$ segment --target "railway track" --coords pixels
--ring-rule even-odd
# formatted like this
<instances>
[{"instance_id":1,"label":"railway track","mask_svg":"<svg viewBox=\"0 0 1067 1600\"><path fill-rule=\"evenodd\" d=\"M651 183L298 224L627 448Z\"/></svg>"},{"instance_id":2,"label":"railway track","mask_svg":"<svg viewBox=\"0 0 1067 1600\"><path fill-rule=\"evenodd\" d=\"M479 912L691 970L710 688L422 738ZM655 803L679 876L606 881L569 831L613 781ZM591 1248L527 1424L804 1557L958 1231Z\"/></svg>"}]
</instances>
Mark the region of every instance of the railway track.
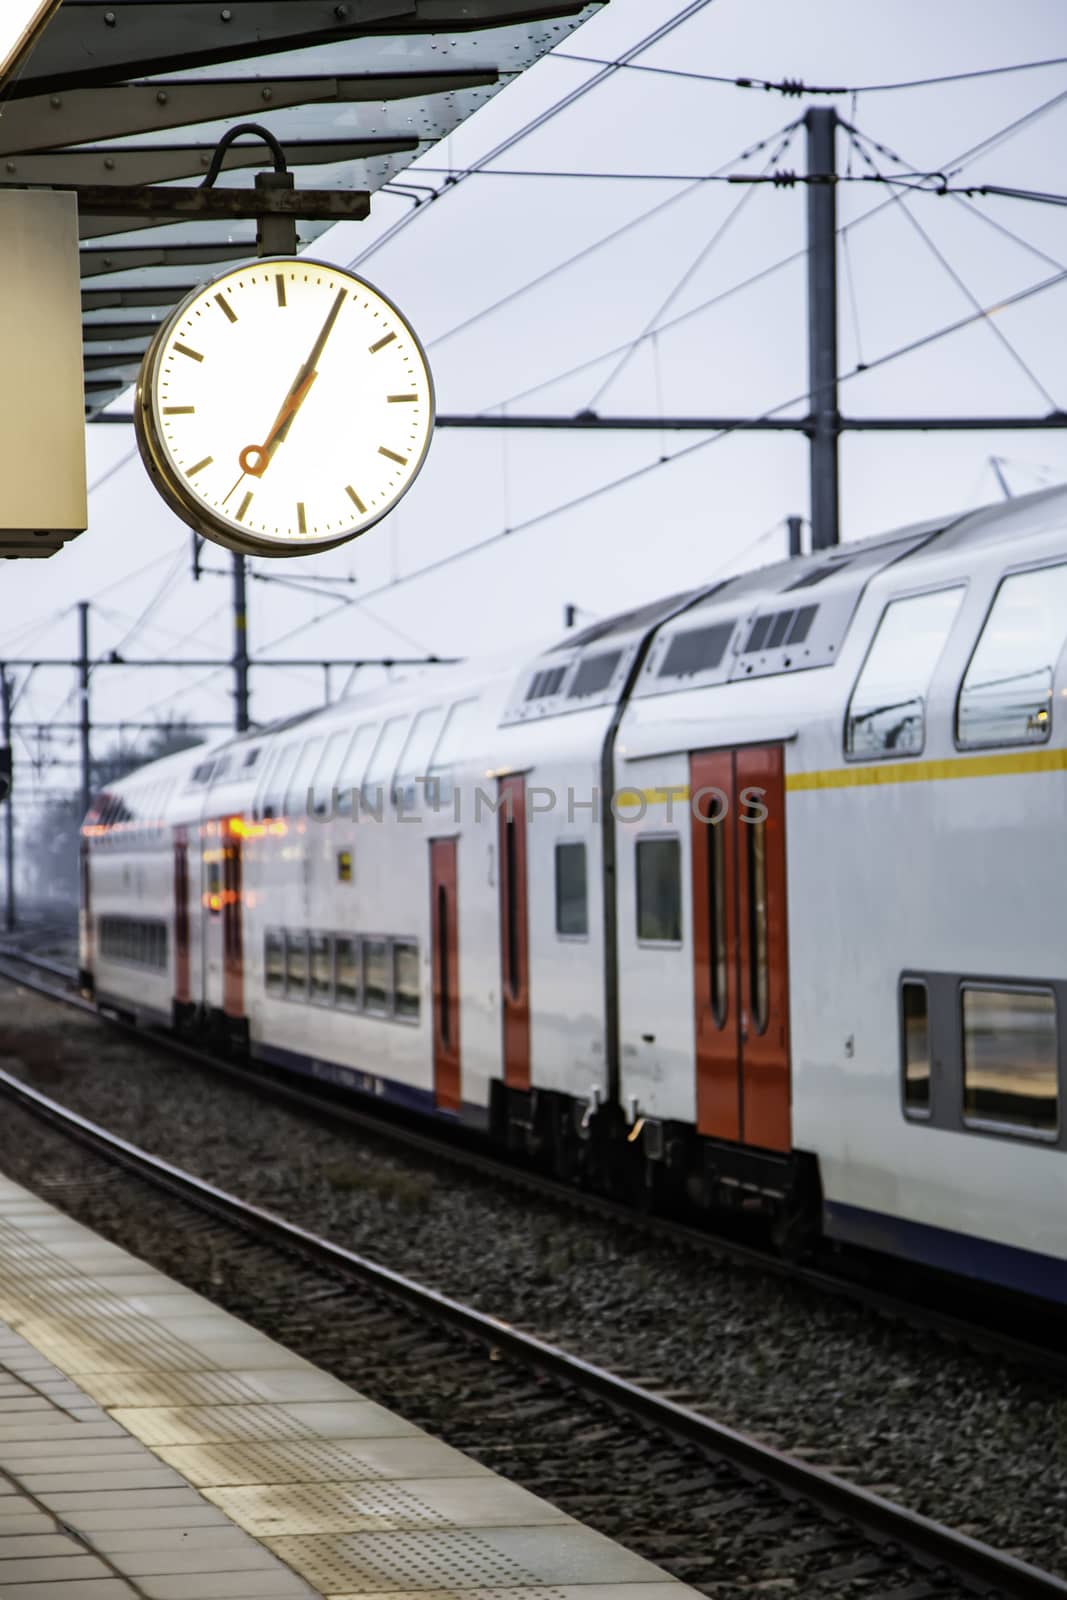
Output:
<instances>
[{"instance_id":1,"label":"railway track","mask_svg":"<svg viewBox=\"0 0 1067 1600\"><path fill-rule=\"evenodd\" d=\"M300 1271L315 1268L415 1317L420 1325L454 1335L541 1381L561 1386L579 1403L593 1403L671 1446L738 1475L738 1484L757 1494L760 1515L766 1522L768 1489L782 1498L779 1519L800 1518L806 1531L798 1546L809 1555L813 1547L811 1518L826 1525L814 1540L828 1540L842 1575L892 1575L892 1587L875 1586L876 1593L908 1595L909 1599L957 1592L1067 1600L1067 1582L726 1426L673 1398L578 1357L528 1331L481 1312L228 1193L113 1134L5 1072L0 1072L0 1093L60 1133L179 1201L283 1256Z\"/></svg>"},{"instance_id":2,"label":"railway track","mask_svg":"<svg viewBox=\"0 0 1067 1600\"><path fill-rule=\"evenodd\" d=\"M149 1034L152 1045L336 1128L339 1123L358 1133L437 1161L444 1160L475 1174L687 1250L744 1267L861 1305L878 1315L1033 1371L1067 1379L1067 1332L1061 1319L1038 1308L1026 1307L1028 1322L1044 1331L1044 1338L1025 1338L977 1318L966 1318L922 1297L913 1274L909 1296L888 1292L856 1276L854 1256L846 1257L850 1270L833 1270L831 1266L784 1259L764 1249L621 1203L504 1160L442 1130L425 1131L391 1115L354 1106L337 1092L302 1086L278 1072L227 1060L160 1032ZM102 1023L142 1042L147 1038L143 1029L103 1013L75 992L76 973L63 963L0 945L0 974L100 1019ZM950 1295L956 1287L932 1276L922 1279L937 1295ZM971 1292L967 1285L959 1285L965 1303Z\"/></svg>"}]
</instances>

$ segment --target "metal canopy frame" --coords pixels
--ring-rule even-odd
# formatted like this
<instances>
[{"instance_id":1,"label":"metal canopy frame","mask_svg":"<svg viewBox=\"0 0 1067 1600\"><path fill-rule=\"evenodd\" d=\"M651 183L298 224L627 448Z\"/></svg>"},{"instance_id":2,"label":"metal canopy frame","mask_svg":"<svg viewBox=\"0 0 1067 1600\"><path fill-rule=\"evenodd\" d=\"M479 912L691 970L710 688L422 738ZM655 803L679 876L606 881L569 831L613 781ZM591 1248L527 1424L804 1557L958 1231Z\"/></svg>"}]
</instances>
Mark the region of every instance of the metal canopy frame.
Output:
<instances>
[{"instance_id":1,"label":"metal canopy frame","mask_svg":"<svg viewBox=\"0 0 1067 1600\"><path fill-rule=\"evenodd\" d=\"M93 418L134 379L144 350L168 310L214 269L255 254L255 221L268 213L299 215L312 235L334 221L365 218L374 193L594 13L608 0L64 0L5 89L0 120L0 186L74 189L79 195L86 413ZM252 179L270 163L261 145L241 144L226 149L217 187L199 188L222 133L250 116L273 132L293 169L308 169L307 187L265 198Z\"/></svg>"}]
</instances>

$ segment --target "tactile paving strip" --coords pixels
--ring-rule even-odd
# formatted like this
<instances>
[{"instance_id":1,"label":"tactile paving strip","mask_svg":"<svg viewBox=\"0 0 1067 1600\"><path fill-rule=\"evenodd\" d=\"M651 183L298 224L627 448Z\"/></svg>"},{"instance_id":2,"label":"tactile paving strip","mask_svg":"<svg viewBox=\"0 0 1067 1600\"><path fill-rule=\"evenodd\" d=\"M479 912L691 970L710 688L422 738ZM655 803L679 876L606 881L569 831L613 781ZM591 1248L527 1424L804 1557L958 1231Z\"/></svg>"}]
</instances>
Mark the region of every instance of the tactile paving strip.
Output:
<instances>
[{"instance_id":1,"label":"tactile paving strip","mask_svg":"<svg viewBox=\"0 0 1067 1600\"><path fill-rule=\"evenodd\" d=\"M401 1419L0 1179L0 1413L6 1414L0 1461L39 1497L31 1536L80 1540L88 1554L52 1553L79 1589L123 1590L165 1600L328 1596L330 1600L616 1600L619 1584L628 1584L631 1600L698 1600L656 1569ZM0 1474L0 1596L30 1580L44 1599L53 1579L35 1557L26 1575L3 1535L13 1528L4 1512L16 1497ZM57 1517L69 1518L78 1535L67 1535Z\"/></svg>"},{"instance_id":2,"label":"tactile paving strip","mask_svg":"<svg viewBox=\"0 0 1067 1600\"><path fill-rule=\"evenodd\" d=\"M408 1590L455 1588L465 1590L471 1586L537 1586L537 1577L509 1557L498 1552L474 1531L428 1531L276 1537L264 1541L275 1553L295 1567L308 1580L331 1595L341 1589L380 1591L401 1588Z\"/></svg>"},{"instance_id":3,"label":"tactile paving strip","mask_svg":"<svg viewBox=\"0 0 1067 1600\"><path fill-rule=\"evenodd\" d=\"M257 1536L347 1533L439 1525L445 1520L419 1499L394 1483L381 1481L356 1484L326 1482L307 1488L294 1485L257 1485L206 1489L206 1496L240 1526Z\"/></svg>"},{"instance_id":4,"label":"tactile paving strip","mask_svg":"<svg viewBox=\"0 0 1067 1600\"><path fill-rule=\"evenodd\" d=\"M195 1370L203 1366L203 1358L154 1320L137 1314L119 1296L109 1294L87 1277L72 1279L71 1262L25 1231L25 1226L0 1216L0 1315L39 1351L73 1377L89 1371L156 1370ZM63 1304L62 1318L53 1314L56 1303Z\"/></svg>"},{"instance_id":5,"label":"tactile paving strip","mask_svg":"<svg viewBox=\"0 0 1067 1600\"><path fill-rule=\"evenodd\" d=\"M393 1590L371 1594L365 1592L345 1594L332 1594L329 1600L582 1600L575 1592L542 1585L536 1587L480 1588L466 1588L460 1593L456 1589L444 1588L421 1590ZM632 1600L670 1600L669 1593L652 1594L653 1590L667 1590L670 1586L664 1585L642 1585ZM626 1600L617 1589L612 1588L609 1595L603 1587L592 1586L592 1594L585 1600ZM627 1591L637 1587L628 1584ZM683 1591L691 1596L693 1591Z\"/></svg>"},{"instance_id":6,"label":"tactile paving strip","mask_svg":"<svg viewBox=\"0 0 1067 1600\"><path fill-rule=\"evenodd\" d=\"M158 1448L156 1454L198 1487L249 1484L313 1483L344 1479L377 1478L383 1475L351 1447L327 1441L302 1443L215 1444Z\"/></svg>"},{"instance_id":7,"label":"tactile paving strip","mask_svg":"<svg viewBox=\"0 0 1067 1600\"><path fill-rule=\"evenodd\" d=\"M315 1439L315 1431L287 1414L281 1407L259 1404L252 1406L221 1406L158 1408L111 1408L112 1417L150 1447L160 1447L248 1441L278 1441Z\"/></svg>"},{"instance_id":8,"label":"tactile paving strip","mask_svg":"<svg viewBox=\"0 0 1067 1600\"><path fill-rule=\"evenodd\" d=\"M90 1372L156 1371L194 1369L202 1365L203 1357L147 1319L138 1320L131 1316L127 1323L119 1324L118 1319L78 1317L73 1309L61 1319L35 1318L20 1321L18 1331L50 1360L76 1379Z\"/></svg>"},{"instance_id":9,"label":"tactile paving strip","mask_svg":"<svg viewBox=\"0 0 1067 1600\"><path fill-rule=\"evenodd\" d=\"M256 1405L263 1398L250 1384L229 1373L193 1371L158 1374L132 1373L96 1373L79 1375L79 1385L103 1407L158 1408L205 1405Z\"/></svg>"}]
</instances>

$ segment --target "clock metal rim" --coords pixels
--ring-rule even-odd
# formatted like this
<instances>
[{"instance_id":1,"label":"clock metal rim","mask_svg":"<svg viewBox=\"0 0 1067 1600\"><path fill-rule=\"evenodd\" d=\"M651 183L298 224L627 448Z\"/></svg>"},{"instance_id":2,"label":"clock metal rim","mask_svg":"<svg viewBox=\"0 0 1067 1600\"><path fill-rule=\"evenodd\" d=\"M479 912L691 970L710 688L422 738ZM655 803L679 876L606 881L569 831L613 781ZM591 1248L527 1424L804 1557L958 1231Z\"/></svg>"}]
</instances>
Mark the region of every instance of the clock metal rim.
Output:
<instances>
[{"instance_id":1,"label":"clock metal rim","mask_svg":"<svg viewBox=\"0 0 1067 1600\"><path fill-rule=\"evenodd\" d=\"M143 461L157 490L173 512L202 536L239 554L268 558L285 558L321 553L362 536L391 513L419 478L435 433L436 397L432 370L421 340L398 305L374 283L336 264L309 256L255 256L229 266L225 272L194 286L159 326L143 356L137 380L134 409L135 434ZM213 511L193 494L182 474L175 468L164 445L156 409L156 372L167 340L190 306L203 296L217 292L226 281L254 268L291 268L295 266L319 267L373 293L392 312L411 340L426 374L428 417L425 438L407 482L383 508L361 526L320 540L259 536Z\"/></svg>"}]
</instances>

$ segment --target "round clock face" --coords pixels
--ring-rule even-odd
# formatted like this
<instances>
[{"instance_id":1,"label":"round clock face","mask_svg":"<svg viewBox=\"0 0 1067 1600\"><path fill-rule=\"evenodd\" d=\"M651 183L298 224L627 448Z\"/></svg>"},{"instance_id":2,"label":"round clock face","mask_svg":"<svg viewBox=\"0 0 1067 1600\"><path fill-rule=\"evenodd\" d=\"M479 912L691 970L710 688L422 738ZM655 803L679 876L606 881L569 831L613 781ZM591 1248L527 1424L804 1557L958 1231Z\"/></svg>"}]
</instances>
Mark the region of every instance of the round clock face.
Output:
<instances>
[{"instance_id":1,"label":"round clock face","mask_svg":"<svg viewBox=\"0 0 1067 1600\"><path fill-rule=\"evenodd\" d=\"M141 453L164 496L181 517L206 536L243 553L288 556L330 548L367 530L395 505L419 473L433 432L434 402L431 374L417 337L394 306L370 285L341 269L296 256L253 260L193 292L163 324L144 357L135 412Z\"/></svg>"}]
</instances>

